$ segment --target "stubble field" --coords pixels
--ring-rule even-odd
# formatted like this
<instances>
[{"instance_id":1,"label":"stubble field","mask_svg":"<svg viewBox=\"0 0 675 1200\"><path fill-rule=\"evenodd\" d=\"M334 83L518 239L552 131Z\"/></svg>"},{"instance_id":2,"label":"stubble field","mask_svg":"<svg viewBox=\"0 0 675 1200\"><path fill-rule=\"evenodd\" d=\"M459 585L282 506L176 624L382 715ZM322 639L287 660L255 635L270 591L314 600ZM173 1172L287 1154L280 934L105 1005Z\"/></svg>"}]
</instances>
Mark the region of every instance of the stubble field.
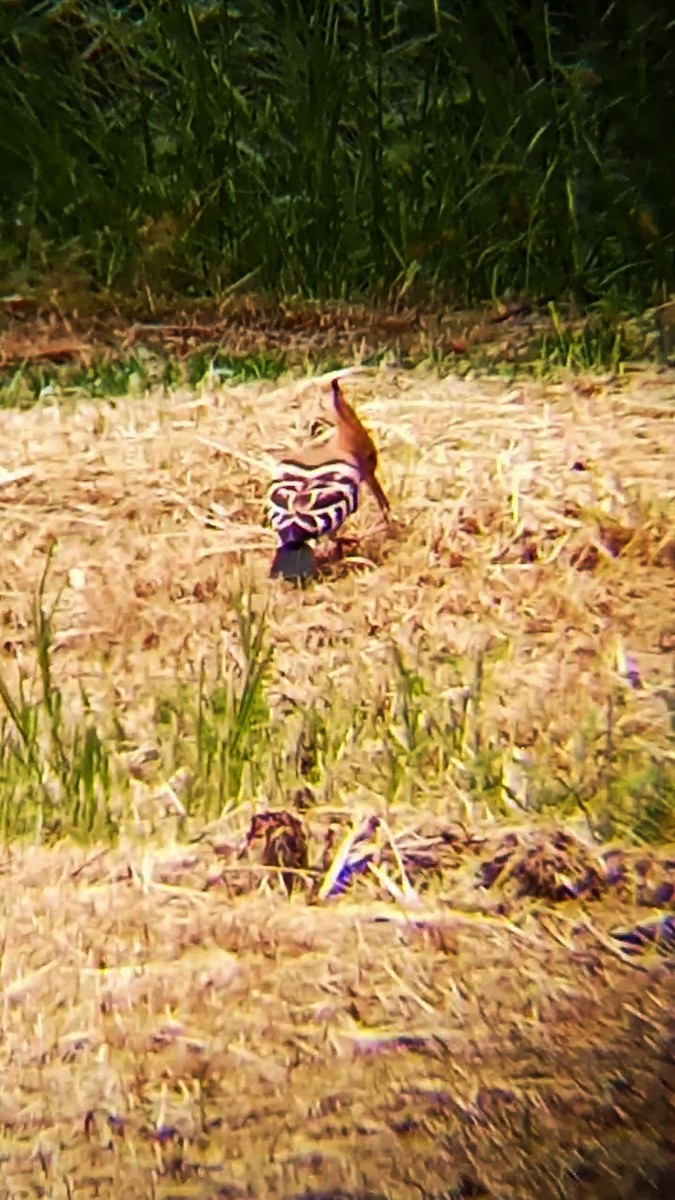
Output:
<instances>
[{"instance_id":1,"label":"stubble field","mask_svg":"<svg viewBox=\"0 0 675 1200\"><path fill-rule=\"evenodd\" d=\"M0 616L2 891L0 1177L6 1196L271 1197L632 1197L670 1194L675 1180L673 1141L672 917L674 886L675 451L672 372L633 372L617 378L517 384L385 368L346 377L344 387L377 439L396 524L386 531L367 496L341 544L324 549L321 578L302 591L267 577L275 540L262 524L262 498L274 458L308 436L331 377L153 394L138 400L50 402L2 417ZM254 813L276 814L247 844Z\"/></svg>"}]
</instances>

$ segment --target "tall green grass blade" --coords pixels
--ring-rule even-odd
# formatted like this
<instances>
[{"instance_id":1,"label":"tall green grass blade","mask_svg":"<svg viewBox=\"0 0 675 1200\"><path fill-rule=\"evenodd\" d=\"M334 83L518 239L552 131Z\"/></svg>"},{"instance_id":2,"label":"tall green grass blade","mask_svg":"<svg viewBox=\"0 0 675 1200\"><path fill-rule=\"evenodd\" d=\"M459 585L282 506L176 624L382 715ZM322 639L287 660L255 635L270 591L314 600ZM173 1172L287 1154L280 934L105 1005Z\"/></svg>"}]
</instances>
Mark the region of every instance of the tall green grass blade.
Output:
<instances>
[{"instance_id":1,"label":"tall green grass blade","mask_svg":"<svg viewBox=\"0 0 675 1200\"><path fill-rule=\"evenodd\" d=\"M28 286L56 268L97 285L223 295L245 278L264 290L318 296L379 295L407 280L407 296L431 290L465 303L511 289L593 301L612 288L633 304L667 294L675 279L675 198L672 190L675 44L665 0L646 9L595 0L558 9L517 0L448 6L420 0L404 7L395 0L305 0L283 5L189 3L185 0L139 0L132 6L91 0L85 5L4 6L0 11L0 270L8 287Z\"/></svg>"}]
</instances>

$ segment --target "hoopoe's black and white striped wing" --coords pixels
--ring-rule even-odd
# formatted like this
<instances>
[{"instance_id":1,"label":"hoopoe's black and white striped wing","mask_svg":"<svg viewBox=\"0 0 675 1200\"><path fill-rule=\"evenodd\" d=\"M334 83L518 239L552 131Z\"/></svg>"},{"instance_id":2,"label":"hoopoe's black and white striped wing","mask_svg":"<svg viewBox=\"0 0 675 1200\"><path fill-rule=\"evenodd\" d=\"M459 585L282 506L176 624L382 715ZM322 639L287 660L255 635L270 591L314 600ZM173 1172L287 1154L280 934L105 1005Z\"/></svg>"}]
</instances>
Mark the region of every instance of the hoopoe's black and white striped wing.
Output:
<instances>
[{"instance_id":1,"label":"hoopoe's black and white striped wing","mask_svg":"<svg viewBox=\"0 0 675 1200\"><path fill-rule=\"evenodd\" d=\"M299 545L306 541L336 532L357 509L360 475L356 465L337 460L310 467L289 459L280 463L267 495L267 511L270 525L279 538L281 545Z\"/></svg>"}]
</instances>

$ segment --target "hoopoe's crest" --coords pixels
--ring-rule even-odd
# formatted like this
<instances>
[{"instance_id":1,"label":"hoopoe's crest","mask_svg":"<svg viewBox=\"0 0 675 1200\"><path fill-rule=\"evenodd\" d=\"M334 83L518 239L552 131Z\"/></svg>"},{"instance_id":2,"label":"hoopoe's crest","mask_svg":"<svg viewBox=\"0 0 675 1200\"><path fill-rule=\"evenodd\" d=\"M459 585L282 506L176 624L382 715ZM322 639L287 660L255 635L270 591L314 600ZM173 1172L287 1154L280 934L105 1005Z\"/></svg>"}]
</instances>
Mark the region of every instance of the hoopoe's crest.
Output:
<instances>
[{"instance_id":1,"label":"hoopoe's crest","mask_svg":"<svg viewBox=\"0 0 675 1200\"><path fill-rule=\"evenodd\" d=\"M341 391L338 381L334 379L332 387L334 433L324 445L296 452L279 463L267 495L267 512L270 525L279 538L280 546L272 573L285 573L284 552L304 547L306 542L336 533L348 517L357 511L360 485L364 481L372 492L383 514L388 516L389 502L376 476L378 458L375 444Z\"/></svg>"}]
</instances>

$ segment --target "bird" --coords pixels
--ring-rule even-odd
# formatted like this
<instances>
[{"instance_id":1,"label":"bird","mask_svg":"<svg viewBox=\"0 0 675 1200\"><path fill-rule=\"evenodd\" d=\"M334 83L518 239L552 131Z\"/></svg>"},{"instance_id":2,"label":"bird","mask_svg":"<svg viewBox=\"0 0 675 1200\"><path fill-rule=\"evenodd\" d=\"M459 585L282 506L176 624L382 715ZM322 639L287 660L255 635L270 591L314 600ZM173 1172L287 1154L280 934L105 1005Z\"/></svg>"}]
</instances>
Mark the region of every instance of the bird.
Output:
<instances>
[{"instance_id":1,"label":"bird","mask_svg":"<svg viewBox=\"0 0 675 1200\"><path fill-rule=\"evenodd\" d=\"M378 453L374 441L345 397L337 378L331 381L333 435L322 445L297 450L279 462L267 494L267 512L269 523L280 540L269 574L296 581L311 578L315 572L314 553L309 543L324 536L333 537L348 518L357 511L361 482L365 483L374 497L385 519L389 521L390 503L377 477Z\"/></svg>"}]
</instances>

